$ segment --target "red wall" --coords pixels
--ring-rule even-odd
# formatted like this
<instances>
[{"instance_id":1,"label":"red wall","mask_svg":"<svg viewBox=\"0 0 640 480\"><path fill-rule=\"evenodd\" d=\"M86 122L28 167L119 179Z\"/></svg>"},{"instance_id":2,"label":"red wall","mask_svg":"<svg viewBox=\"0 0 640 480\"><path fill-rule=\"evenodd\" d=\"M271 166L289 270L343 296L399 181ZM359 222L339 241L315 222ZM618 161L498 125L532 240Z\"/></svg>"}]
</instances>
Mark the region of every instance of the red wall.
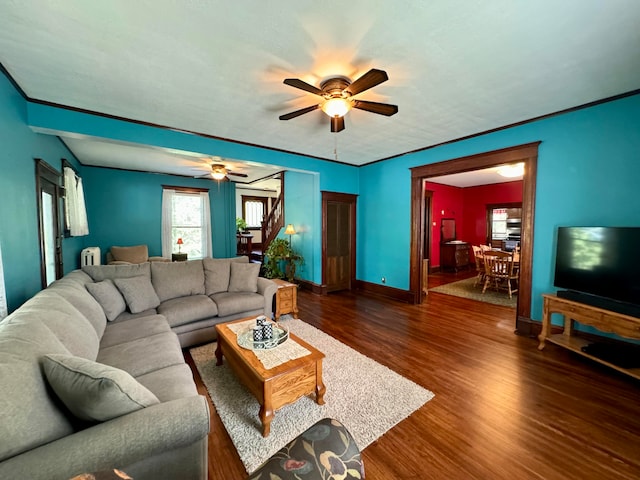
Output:
<instances>
[{"instance_id":1,"label":"red wall","mask_svg":"<svg viewBox=\"0 0 640 480\"><path fill-rule=\"evenodd\" d=\"M431 253L430 266L440 266L440 219L445 218L456 218L457 239L476 245L486 243L486 208L487 204L515 203L522 202L522 180L502 183L463 188L455 187L425 181L426 190L433 191L431 238Z\"/></svg>"},{"instance_id":2,"label":"red wall","mask_svg":"<svg viewBox=\"0 0 640 480\"><path fill-rule=\"evenodd\" d=\"M514 203L522 202L522 181L501 183L464 188L464 219L460 235L465 235L459 239L469 242L473 245L477 245L486 243L487 232L486 229L486 208L487 204Z\"/></svg>"},{"instance_id":3,"label":"red wall","mask_svg":"<svg viewBox=\"0 0 640 480\"><path fill-rule=\"evenodd\" d=\"M426 190L433 191L432 203L431 250L430 266L440 266L440 242L441 236L440 227L442 218L456 218L456 230L458 238L460 239L461 231L460 229L464 218L464 189L430 182L425 182Z\"/></svg>"}]
</instances>

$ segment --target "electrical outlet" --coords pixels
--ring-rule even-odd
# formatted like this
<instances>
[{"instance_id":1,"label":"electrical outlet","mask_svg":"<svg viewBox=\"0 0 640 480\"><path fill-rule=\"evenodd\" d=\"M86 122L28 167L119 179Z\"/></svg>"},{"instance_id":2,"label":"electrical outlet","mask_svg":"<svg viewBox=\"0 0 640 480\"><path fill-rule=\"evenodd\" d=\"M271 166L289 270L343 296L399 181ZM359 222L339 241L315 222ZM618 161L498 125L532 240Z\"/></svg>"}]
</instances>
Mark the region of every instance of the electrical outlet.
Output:
<instances>
[{"instance_id":1,"label":"electrical outlet","mask_svg":"<svg viewBox=\"0 0 640 480\"><path fill-rule=\"evenodd\" d=\"M381 279L381 281L384 285L386 282L386 277L383 276Z\"/></svg>"}]
</instances>

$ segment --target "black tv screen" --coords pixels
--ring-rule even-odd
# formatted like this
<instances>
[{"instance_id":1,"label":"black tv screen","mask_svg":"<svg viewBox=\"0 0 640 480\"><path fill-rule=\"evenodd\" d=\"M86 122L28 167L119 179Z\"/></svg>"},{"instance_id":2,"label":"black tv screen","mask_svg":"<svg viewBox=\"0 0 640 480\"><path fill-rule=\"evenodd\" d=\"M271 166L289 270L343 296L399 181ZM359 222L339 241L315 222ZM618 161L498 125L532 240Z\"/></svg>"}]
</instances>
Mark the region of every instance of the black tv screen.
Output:
<instances>
[{"instance_id":1,"label":"black tv screen","mask_svg":"<svg viewBox=\"0 0 640 480\"><path fill-rule=\"evenodd\" d=\"M640 227L558 227L555 276L554 284L556 287L589 294L631 304L640 305Z\"/></svg>"}]
</instances>

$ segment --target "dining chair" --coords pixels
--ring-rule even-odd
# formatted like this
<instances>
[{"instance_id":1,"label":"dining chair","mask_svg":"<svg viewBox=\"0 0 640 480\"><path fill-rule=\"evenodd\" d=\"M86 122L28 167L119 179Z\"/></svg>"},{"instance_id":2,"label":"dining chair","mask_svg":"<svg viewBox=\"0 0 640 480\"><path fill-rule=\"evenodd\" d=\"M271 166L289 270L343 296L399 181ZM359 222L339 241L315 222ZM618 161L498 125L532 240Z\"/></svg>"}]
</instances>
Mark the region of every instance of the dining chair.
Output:
<instances>
[{"instance_id":1,"label":"dining chair","mask_svg":"<svg viewBox=\"0 0 640 480\"><path fill-rule=\"evenodd\" d=\"M514 267L515 263L512 253L500 251L488 251L484 253L485 279L482 293L484 294L489 286L493 285L498 292L501 288L507 290L510 298L512 298L512 294L518 292L518 274Z\"/></svg>"},{"instance_id":2,"label":"dining chair","mask_svg":"<svg viewBox=\"0 0 640 480\"><path fill-rule=\"evenodd\" d=\"M482 252L484 252L492 250L492 247L488 245L484 244L481 244L480 246L480 250L481 248Z\"/></svg>"},{"instance_id":3,"label":"dining chair","mask_svg":"<svg viewBox=\"0 0 640 480\"><path fill-rule=\"evenodd\" d=\"M475 287L479 284L483 284L485 278L485 274L484 259L483 252L480 246L472 245L473 255L474 255L477 275L473 286Z\"/></svg>"}]
</instances>

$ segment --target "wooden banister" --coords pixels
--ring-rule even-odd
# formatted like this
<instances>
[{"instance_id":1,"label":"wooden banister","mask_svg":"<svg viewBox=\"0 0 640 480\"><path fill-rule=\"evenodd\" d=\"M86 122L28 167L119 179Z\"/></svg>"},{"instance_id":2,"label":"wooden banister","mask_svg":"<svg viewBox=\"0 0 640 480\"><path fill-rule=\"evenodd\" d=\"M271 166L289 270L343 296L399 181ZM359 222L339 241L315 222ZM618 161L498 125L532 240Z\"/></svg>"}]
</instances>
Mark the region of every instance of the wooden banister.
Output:
<instances>
[{"instance_id":1,"label":"wooden banister","mask_svg":"<svg viewBox=\"0 0 640 480\"><path fill-rule=\"evenodd\" d=\"M263 251L265 251L278 234L280 230L284 225L284 193L283 190L274 203L271 210L262 223L262 239Z\"/></svg>"}]
</instances>

